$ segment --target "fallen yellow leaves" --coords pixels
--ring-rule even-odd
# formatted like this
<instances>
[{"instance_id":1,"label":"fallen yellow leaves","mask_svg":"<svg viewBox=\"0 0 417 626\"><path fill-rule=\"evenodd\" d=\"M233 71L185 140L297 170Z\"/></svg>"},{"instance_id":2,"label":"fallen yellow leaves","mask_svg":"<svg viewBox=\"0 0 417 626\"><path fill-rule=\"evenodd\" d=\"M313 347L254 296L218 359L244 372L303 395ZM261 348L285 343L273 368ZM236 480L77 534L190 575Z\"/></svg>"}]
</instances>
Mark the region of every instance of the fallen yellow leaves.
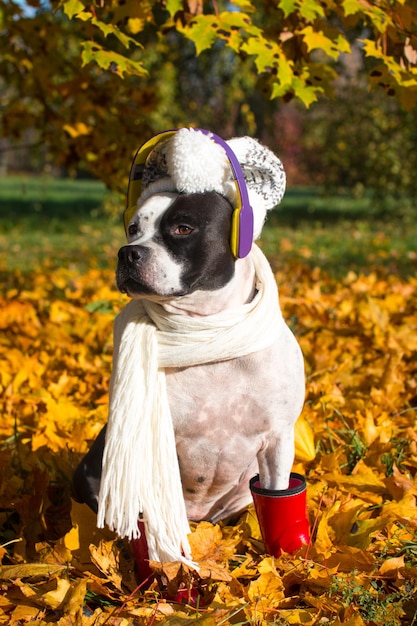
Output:
<instances>
[{"instance_id":1,"label":"fallen yellow leaves","mask_svg":"<svg viewBox=\"0 0 417 626\"><path fill-rule=\"evenodd\" d=\"M118 625L189 624L275 624L412 625L417 623L416 579L417 575L417 354L417 279L401 280L395 276L349 274L337 282L319 271L298 266L282 268L277 275L285 317L291 322L305 354L307 378L306 405L296 428L296 460L294 470L307 475L309 509L314 541L294 556L266 557L253 507L231 525L193 524L190 539L193 555L200 565L199 574L180 564L151 564L156 577L147 589L137 587L129 544L95 527L95 516L87 507L71 502L71 473L106 420L114 316L127 300L113 289L113 271L93 269L81 276L65 268L10 275L0 301L1 400L2 416L0 423L0 624ZM201 592L197 604L192 603L193 589Z\"/></svg>"}]
</instances>

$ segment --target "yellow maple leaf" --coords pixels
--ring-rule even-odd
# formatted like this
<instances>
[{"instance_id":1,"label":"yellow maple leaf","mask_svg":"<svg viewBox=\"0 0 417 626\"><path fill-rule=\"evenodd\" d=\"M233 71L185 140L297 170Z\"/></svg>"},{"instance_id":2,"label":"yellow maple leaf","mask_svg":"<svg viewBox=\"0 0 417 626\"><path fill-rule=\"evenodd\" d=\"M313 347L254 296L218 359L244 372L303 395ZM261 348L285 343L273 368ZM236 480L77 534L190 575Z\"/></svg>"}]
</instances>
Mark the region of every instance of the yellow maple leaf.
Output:
<instances>
[{"instance_id":1,"label":"yellow maple leaf","mask_svg":"<svg viewBox=\"0 0 417 626\"><path fill-rule=\"evenodd\" d=\"M295 423L295 455L297 460L309 462L315 458L316 454L313 429L304 416L300 416Z\"/></svg>"},{"instance_id":2,"label":"yellow maple leaf","mask_svg":"<svg viewBox=\"0 0 417 626\"><path fill-rule=\"evenodd\" d=\"M88 126L83 122L77 122L73 124L63 124L63 128L72 138L76 138L82 136L88 135L92 132L92 128Z\"/></svg>"}]
</instances>

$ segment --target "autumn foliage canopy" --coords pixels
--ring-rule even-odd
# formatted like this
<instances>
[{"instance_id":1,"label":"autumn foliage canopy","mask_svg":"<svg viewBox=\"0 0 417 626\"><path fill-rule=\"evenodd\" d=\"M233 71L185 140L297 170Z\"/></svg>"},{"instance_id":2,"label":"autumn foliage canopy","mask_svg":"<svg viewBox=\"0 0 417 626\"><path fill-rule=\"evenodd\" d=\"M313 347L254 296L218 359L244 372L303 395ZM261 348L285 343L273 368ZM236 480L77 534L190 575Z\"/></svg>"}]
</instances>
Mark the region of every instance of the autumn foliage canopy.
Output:
<instances>
[{"instance_id":1,"label":"autumn foliage canopy","mask_svg":"<svg viewBox=\"0 0 417 626\"><path fill-rule=\"evenodd\" d=\"M37 146L38 153L60 168L85 168L111 188L124 191L127 183L126 164L142 141L163 129L190 126L206 127L223 137L254 135L282 153L282 144L291 141L284 126L274 130L269 117L287 102L297 103L302 111L333 99L335 94L356 91L346 79L346 64L352 63L364 93L361 105L355 103L349 117L368 103L368 89L411 111L417 102L417 10L414 0L258 0L209 1L195 0L52 0L49 4L40 0L0 0L0 39L1 137ZM369 117L381 124L372 106ZM390 125L395 117L391 111L385 124ZM365 123L364 142L369 142Z\"/></svg>"}]
</instances>

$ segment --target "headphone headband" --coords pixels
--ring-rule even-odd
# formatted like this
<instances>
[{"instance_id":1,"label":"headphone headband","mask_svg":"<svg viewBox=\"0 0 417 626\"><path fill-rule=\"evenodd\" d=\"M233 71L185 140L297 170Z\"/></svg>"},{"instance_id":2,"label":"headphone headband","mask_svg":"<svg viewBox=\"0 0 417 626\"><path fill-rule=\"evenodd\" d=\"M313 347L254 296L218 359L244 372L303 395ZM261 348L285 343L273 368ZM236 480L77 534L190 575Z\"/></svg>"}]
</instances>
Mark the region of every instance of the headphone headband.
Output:
<instances>
[{"instance_id":1,"label":"headphone headband","mask_svg":"<svg viewBox=\"0 0 417 626\"><path fill-rule=\"evenodd\" d=\"M220 137L210 131L199 128L195 128L191 130L201 132L224 149L230 165L236 187L237 197L237 206L233 209L230 245L235 258L244 258L251 250L253 239L253 226L254 222L253 211L250 203L246 184L241 166L235 154L228 144ZM148 156L159 143L168 139L181 129L174 129L159 133L148 140L137 151L131 166L127 196L127 204L124 214L125 231L127 229L129 222L137 208L137 201L142 191L142 178Z\"/></svg>"}]
</instances>

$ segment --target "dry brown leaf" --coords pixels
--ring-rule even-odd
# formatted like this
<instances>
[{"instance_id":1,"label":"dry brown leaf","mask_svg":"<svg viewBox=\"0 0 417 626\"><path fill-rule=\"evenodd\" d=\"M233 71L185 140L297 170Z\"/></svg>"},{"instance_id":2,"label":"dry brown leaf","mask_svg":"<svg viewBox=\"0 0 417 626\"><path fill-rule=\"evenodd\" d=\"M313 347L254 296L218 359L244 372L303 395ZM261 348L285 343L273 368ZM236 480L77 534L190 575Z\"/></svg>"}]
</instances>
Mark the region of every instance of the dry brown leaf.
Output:
<instances>
[{"instance_id":1,"label":"dry brown leaf","mask_svg":"<svg viewBox=\"0 0 417 626\"><path fill-rule=\"evenodd\" d=\"M226 563L229 558L235 553L237 544L242 540L239 532L235 532L226 538L219 525L214 525L208 522L200 522L194 529L189 538L190 545L193 558L197 561L212 561L220 563Z\"/></svg>"},{"instance_id":2,"label":"dry brown leaf","mask_svg":"<svg viewBox=\"0 0 417 626\"><path fill-rule=\"evenodd\" d=\"M383 562L378 571L379 574L383 576L395 579L399 577L399 570L404 569L406 565L405 564L404 554L399 557L389 558Z\"/></svg>"},{"instance_id":3,"label":"dry brown leaf","mask_svg":"<svg viewBox=\"0 0 417 626\"><path fill-rule=\"evenodd\" d=\"M42 606L46 606L47 608L56 609L63 604L68 592L70 588L70 582L65 578L57 578L56 581L56 585L55 589L43 592L42 586L37 588L40 593L37 600Z\"/></svg>"},{"instance_id":4,"label":"dry brown leaf","mask_svg":"<svg viewBox=\"0 0 417 626\"><path fill-rule=\"evenodd\" d=\"M122 576L119 569L119 558L118 551L115 546L115 542L111 540L107 541L102 540L97 547L91 543L89 547L92 561L96 566L117 589L122 590Z\"/></svg>"},{"instance_id":5,"label":"dry brown leaf","mask_svg":"<svg viewBox=\"0 0 417 626\"><path fill-rule=\"evenodd\" d=\"M23 563L21 564L0 566L0 580L7 580L26 579L42 577L48 578L55 575L63 572L66 570L66 566L58 565L52 565L45 563Z\"/></svg>"},{"instance_id":6,"label":"dry brown leaf","mask_svg":"<svg viewBox=\"0 0 417 626\"><path fill-rule=\"evenodd\" d=\"M199 569L198 572L199 576L203 579L208 579L214 581L223 581L227 582L231 581L232 577L228 570L226 565L222 566L222 565L215 561L203 560L198 562Z\"/></svg>"},{"instance_id":7,"label":"dry brown leaf","mask_svg":"<svg viewBox=\"0 0 417 626\"><path fill-rule=\"evenodd\" d=\"M281 610L277 611L277 617L284 621L285 624L293 624L299 626L312 626L317 623L318 611L313 610L299 609L294 610Z\"/></svg>"},{"instance_id":8,"label":"dry brown leaf","mask_svg":"<svg viewBox=\"0 0 417 626\"><path fill-rule=\"evenodd\" d=\"M40 619L43 615L44 611L36 607L24 605L19 605L10 613L10 626L20 626L26 623L35 622Z\"/></svg>"}]
</instances>

